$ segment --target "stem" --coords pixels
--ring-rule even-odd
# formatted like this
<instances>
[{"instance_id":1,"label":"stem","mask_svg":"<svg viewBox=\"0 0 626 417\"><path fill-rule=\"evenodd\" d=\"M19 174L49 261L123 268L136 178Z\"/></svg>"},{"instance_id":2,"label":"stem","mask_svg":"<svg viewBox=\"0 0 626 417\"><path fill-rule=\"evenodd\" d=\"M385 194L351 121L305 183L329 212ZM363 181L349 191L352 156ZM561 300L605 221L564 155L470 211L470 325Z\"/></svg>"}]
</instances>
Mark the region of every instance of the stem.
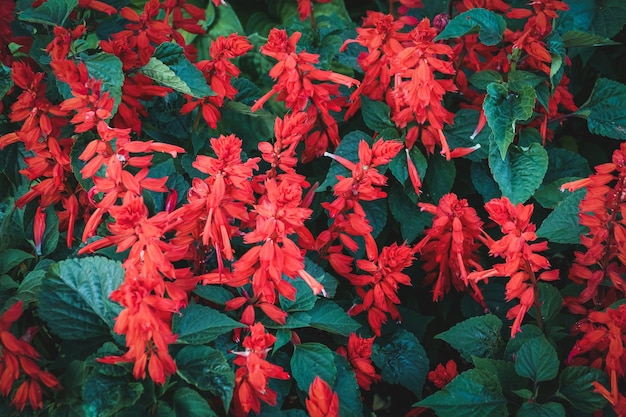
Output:
<instances>
[{"instance_id":1,"label":"stem","mask_svg":"<svg viewBox=\"0 0 626 417\"><path fill-rule=\"evenodd\" d=\"M311 22L311 27L314 32L316 31L316 22L313 3L311 0L310 20Z\"/></svg>"},{"instance_id":2,"label":"stem","mask_svg":"<svg viewBox=\"0 0 626 417\"><path fill-rule=\"evenodd\" d=\"M389 0L389 14L393 16L395 19L394 8L394 0Z\"/></svg>"},{"instance_id":3,"label":"stem","mask_svg":"<svg viewBox=\"0 0 626 417\"><path fill-rule=\"evenodd\" d=\"M576 115L575 111L574 113L564 114L560 116L556 117L552 119L549 119L547 123L549 124L551 123L560 121Z\"/></svg>"},{"instance_id":4,"label":"stem","mask_svg":"<svg viewBox=\"0 0 626 417\"><path fill-rule=\"evenodd\" d=\"M197 131L200 121L202 114L202 110L203 109L199 108L193 123L192 128L193 132Z\"/></svg>"},{"instance_id":5,"label":"stem","mask_svg":"<svg viewBox=\"0 0 626 417\"><path fill-rule=\"evenodd\" d=\"M525 260L525 265L528 272L533 287L534 297L534 305L536 313L537 319L537 324L541 331L545 333L544 326L541 309L541 305L539 289L536 276L528 260Z\"/></svg>"}]
</instances>

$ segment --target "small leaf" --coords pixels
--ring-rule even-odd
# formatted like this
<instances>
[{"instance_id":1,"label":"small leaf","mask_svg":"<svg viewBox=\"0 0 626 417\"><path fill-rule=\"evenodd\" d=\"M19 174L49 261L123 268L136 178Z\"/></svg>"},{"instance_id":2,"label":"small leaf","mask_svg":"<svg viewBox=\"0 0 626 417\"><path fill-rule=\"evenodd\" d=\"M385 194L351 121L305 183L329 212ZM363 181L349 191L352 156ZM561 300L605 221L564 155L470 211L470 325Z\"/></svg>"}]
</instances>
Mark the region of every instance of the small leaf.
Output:
<instances>
[{"instance_id":1,"label":"small leaf","mask_svg":"<svg viewBox=\"0 0 626 417\"><path fill-rule=\"evenodd\" d=\"M390 114L390 108L385 102L372 100L363 95L361 98L361 110L365 124L371 129L376 132L382 131L382 130L395 127L395 124L391 121Z\"/></svg>"},{"instance_id":2,"label":"small leaf","mask_svg":"<svg viewBox=\"0 0 626 417\"><path fill-rule=\"evenodd\" d=\"M122 68L122 61L115 55L102 52L94 55L83 57L82 61L84 62L87 68L89 76L102 81L104 90L109 92L110 96L114 99L114 106L112 114L115 114L122 98L122 87L124 83L124 74Z\"/></svg>"},{"instance_id":3,"label":"small leaf","mask_svg":"<svg viewBox=\"0 0 626 417\"><path fill-rule=\"evenodd\" d=\"M438 334L435 338L440 339L445 341L458 351L465 360L472 361L473 356L481 358L493 358L501 346L502 342L500 335L500 330L502 326L502 321L496 316L492 314L488 314L482 316L472 317L457 324L445 332Z\"/></svg>"},{"instance_id":4,"label":"small leaf","mask_svg":"<svg viewBox=\"0 0 626 417\"><path fill-rule=\"evenodd\" d=\"M187 344L200 345L207 343L214 340L219 336L236 328L241 328L246 326L215 310L209 307L196 304L191 304L178 314L174 315L172 322L172 331L178 335L178 342Z\"/></svg>"},{"instance_id":5,"label":"small leaf","mask_svg":"<svg viewBox=\"0 0 626 417\"><path fill-rule=\"evenodd\" d=\"M557 394L571 403L573 407L583 412L590 413L602 409L607 403L606 399L601 395L595 392L592 382L598 382L607 387L609 383L607 374L601 370L587 366L567 366L561 373L559 380L559 389Z\"/></svg>"},{"instance_id":6,"label":"small leaf","mask_svg":"<svg viewBox=\"0 0 626 417\"><path fill-rule=\"evenodd\" d=\"M500 417L508 415L506 398L502 395L502 389L496 376L479 369L470 369L457 376L441 390L419 402L413 406L432 408L439 417Z\"/></svg>"},{"instance_id":7,"label":"small leaf","mask_svg":"<svg viewBox=\"0 0 626 417\"><path fill-rule=\"evenodd\" d=\"M319 299L311 311L309 311L310 319L309 326L332 333L348 337L352 333L359 329L361 325L350 317L340 306L329 300Z\"/></svg>"},{"instance_id":8,"label":"small leaf","mask_svg":"<svg viewBox=\"0 0 626 417\"><path fill-rule=\"evenodd\" d=\"M593 133L616 139L626 140L626 108L623 104L626 100L626 85L615 81L604 78L598 79L588 100L580 107L576 113L579 116L587 119L589 130Z\"/></svg>"},{"instance_id":9,"label":"small leaf","mask_svg":"<svg viewBox=\"0 0 626 417\"><path fill-rule=\"evenodd\" d=\"M537 231L537 236L541 238L545 238L552 242L570 244L580 244L580 236L586 232L587 228L579 224L579 208L581 200L586 196L586 189L581 189L571 193L563 192L568 194L544 220Z\"/></svg>"},{"instance_id":10,"label":"small leaf","mask_svg":"<svg viewBox=\"0 0 626 417\"><path fill-rule=\"evenodd\" d=\"M515 367L517 373L521 376L529 378L535 382L539 382L552 380L557 376L559 367L559 360L555 349L549 341L543 336L539 336L526 341L519 349L516 354Z\"/></svg>"},{"instance_id":11,"label":"small leaf","mask_svg":"<svg viewBox=\"0 0 626 417\"><path fill-rule=\"evenodd\" d=\"M527 85L523 86L518 93L509 93L507 86L503 84L493 83L487 86L487 94L483 103L483 108L488 124L492 129L494 141L500 151L501 159L505 158L507 149L512 142L516 131L516 123L519 121L526 121L532 116L536 98L535 90L531 86Z\"/></svg>"},{"instance_id":12,"label":"small leaf","mask_svg":"<svg viewBox=\"0 0 626 417\"><path fill-rule=\"evenodd\" d=\"M382 347L376 344L372 355L372 359L377 366L381 369L381 376L383 380L392 384L399 384L412 391L416 396L421 397L422 389L430 366L428 358L424 349L415 336L411 333L403 329L395 333L390 342Z\"/></svg>"},{"instance_id":13,"label":"small leaf","mask_svg":"<svg viewBox=\"0 0 626 417\"><path fill-rule=\"evenodd\" d=\"M294 378L299 389L304 392L308 392L309 388L316 376L320 376L327 383L332 386L335 382L337 374L337 369L335 363L334 354L329 348L322 344L310 342L294 346L294 351L290 363L293 378Z\"/></svg>"},{"instance_id":14,"label":"small leaf","mask_svg":"<svg viewBox=\"0 0 626 417\"><path fill-rule=\"evenodd\" d=\"M618 45L621 43L610 40L611 39L591 33L575 30L571 30L562 35L562 39L566 48L577 47L587 47L591 46L595 47L600 46Z\"/></svg>"},{"instance_id":15,"label":"small leaf","mask_svg":"<svg viewBox=\"0 0 626 417\"><path fill-rule=\"evenodd\" d=\"M3 250L0 254L0 274L4 274L9 272L12 269L28 259L34 259L34 256L31 254L18 249L10 248Z\"/></svg>"},{"instance_id":16,"label":"small leaf","mask_svg":"<svg viewBox=\"0 0 626 417\"><path fill-rule=\"evenodd\" d=\"M492 144L489 156L489 165L495 180L498 184L503 196L508 197L513 204L523 203L527 201L541 184L548 167L548 156L546 150L539 144L534 143L530 147L526 148L515 146L510 147L504 159L500 159L500 153L498 148Z\"/></svg>"},{"instance_id":17,"label":"small leaf","mask_svg":"<svg viewBox=\"0 0 626 417\"><path fill-rule=\"evenodd\" d=\"M488 46L492 46L497 44L502 40L502 36L506 28L506 23L503 17L489 10L478 8L474 8L460 14L448 22L444 29L434 40L443 40L453 38L460 37L468 33L474 33L479 32L478 38L481 43Z\"/></svg>"},{"instance_id":18,"label":"small leaf","mask_svg":"<svg viewBox=\"0 0 626 417\"><path fill-rule=\"evenodd\" d=\"M0 100L4 98L4 97L9 91L13 85L12 73L10 68L0 63Z\"/></svg>"},{"instance_id":19,"label":"small leaf","mask_svg":"<svg viewBox=\"0 0 626 417\"><path fill-rule=\"evenodd\" d=\"M81 340L109 335L114 324L114 320L122 310L121 306L109 299L109 295L123 283L124 277L124 271L120 263L98 256L93 257L68 259L52 265L48 271L48 276L44 279L40 293L39 305L40 315L48 324L52 332L64 339L71 340Z\"/></svg>"},{"instance_id":20,"label":"small leaf","mask_svg":"<svg viewBox=\"0 0 626 417\"><path fill-rule=\"evenodd\" d=\"M349 362L342 355L334 354L335 364L337 370L337 374L334 386L332 387L333 391L337 393L339 401L339 411L341 417L363 417L363 403L361 399L361 392L357 383L355 374Z\"/></svg>"},{"instance_id":21,"label":"small leaf","mask_svg":"<svg viewBox=\"0 0 626 417\"><path fill-rule=\"evenodd\" d=\"M64 26L65 21L72 11L72 10L78 6L78 0L49 0L34 9L30 8L19 13L19 19L26 22L44 24L42 25L59 26Z\"/></svg>"},{"instance_id":22,"label":"small leaf","mask_svg":"<svg viewBox=\"0 0 626 417\"><path fill-rule=\"evenodd\" d=\"M219 351L208 346L186 346L178 352L176 356L177 372L185 381L204 391L210 391L213 395L218 395L221 399L225 409L229 410L230 402L232 397L235 384L235 375L223 354Z\"/></svg>"},{"instance_id":23,"label":"small leaf","mask_svg":"<svg viewBox=\"0 0 626 417\"><path fill-rule=\"evenodd\" d=\"M522 404L516 415L518 417L566 417L565 408L560 403L550 402L545 404L541 404L534 401L529 401Z\"/></svg>"}]
</instances>

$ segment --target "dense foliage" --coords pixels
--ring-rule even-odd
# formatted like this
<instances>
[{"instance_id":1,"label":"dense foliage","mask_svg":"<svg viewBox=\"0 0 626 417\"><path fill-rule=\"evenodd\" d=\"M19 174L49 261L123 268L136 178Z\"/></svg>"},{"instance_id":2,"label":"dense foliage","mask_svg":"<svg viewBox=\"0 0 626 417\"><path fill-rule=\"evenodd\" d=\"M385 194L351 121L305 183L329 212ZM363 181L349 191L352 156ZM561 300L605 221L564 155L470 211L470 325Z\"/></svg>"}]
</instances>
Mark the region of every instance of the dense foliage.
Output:
<instances>
[{"instance_id":1,"label":"dense foliage","mask_svg":"<svg viewBox=\"0 0 626 417\"><path fill-rule=\"evenodd\" d=\"M404 0L374 1L330 0L112 0L0 0L0 415L69 417L146 416L172 417L247 416L555 416L626 415L626 141L626 74L622 69L626 4L620 0Z\"/></svg>"}]
</instances>

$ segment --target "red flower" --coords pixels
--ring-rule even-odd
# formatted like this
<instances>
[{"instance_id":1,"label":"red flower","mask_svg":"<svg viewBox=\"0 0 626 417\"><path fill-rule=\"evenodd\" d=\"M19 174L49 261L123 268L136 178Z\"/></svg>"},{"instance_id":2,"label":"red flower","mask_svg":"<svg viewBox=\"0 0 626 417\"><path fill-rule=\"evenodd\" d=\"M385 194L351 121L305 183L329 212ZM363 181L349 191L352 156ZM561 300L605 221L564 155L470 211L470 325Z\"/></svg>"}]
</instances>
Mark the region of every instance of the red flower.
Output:
<instances>
[{"instance_id":1,"label":"red flower","mask_svg":"<svg viewBox=\"0 0 626 417\"><path fill-rule=\"evenodd\" d=\"M340 347L337 352L345 357L350 363L354 370L358 385L363 389L370 390L371 384L380 381L381 377L376 372L371 360L372 350L372 346L375 338L363 338L353 333L349 336L347 348Z\"/></svg>"},{"instance_id":2,"label":"red flower","mask_svg":"<svg viewBox=\"0 0 626 417\"><path fill-rule=\"evenodd\" d=\"M428 380L432 382L437 388L441 389L443 388L458 375L457 366L453 360L449 360L444 367L442 364L438 364L434 371L430 371L427 376Z\"/></svg>"},{"instance_id":3,"label":"red flower","mask_svg":"<svg viewBox=\"0 0 626 417\"><path fill-rule=\"evenodd\" d=\"M333 392L330 386L318 376L316 376L309 389L308 397L305 402L310 417L339 417L339 402L337 393Z\"/></svg>"},{"instance_id":4,"label":"red flower","mask_svg":"<svg viewBox=\"0 0 626 417\"><path fill-rule=\"evenodd\" d=\"M246 349L242 352L234 352L237 356L234 361L238 368L235 375L235 387L233 397L233 415L240 417L246 416L252 411L259 414L261 405L261 400L271 406L276 405L277 393L268 386L269 378L285 380L290 376L280 366L272 364L265 359L276 339L273 335L266 333L264 326L259 322L250 327L250 334L244 338L242 345Z\"/></svg>"}]
</instances>

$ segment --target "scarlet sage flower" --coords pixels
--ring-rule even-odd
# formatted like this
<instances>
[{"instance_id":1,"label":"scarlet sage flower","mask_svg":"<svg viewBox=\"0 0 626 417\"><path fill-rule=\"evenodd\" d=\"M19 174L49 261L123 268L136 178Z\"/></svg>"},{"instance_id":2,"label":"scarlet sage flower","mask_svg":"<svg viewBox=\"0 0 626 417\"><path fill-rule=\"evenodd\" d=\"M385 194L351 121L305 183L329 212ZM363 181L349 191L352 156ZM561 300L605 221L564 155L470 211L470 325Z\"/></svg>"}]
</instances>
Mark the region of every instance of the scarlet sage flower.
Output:
<instances>
[{"instance_id":1,"label":"scarlet sage flower","mask_svg":"<svg viewBox=\"0 0 626 417\"><path fill-rule=\"evenodd\" d=\"M5 397L9 396L16 382L21 381L13 396L11 403L16 407L18 411L22 412L28 403L34 411L42 409L43 405L41 384L55 390L61 389L61 385L55 376L48 372L42 370L36 363L40 358L39 354L23 337L19 339L10 332L11 325L22 316L22 301L17 301L0 317L0 395Z\"/></svg>"},{"instance_id":2,"label":"scarlet sage flower","mask_svg":"<svg viewBox=\"0 0 626 417\"><path fill-rule=\"evenodd\" d=\"M75 29L69 30L57 25L53 31L55 37L52 42L50 42L46 48L46 52L48 52L53 60L62 60L66 59L70 51L71 43L75 40L80 38L84 33L86 29L86 25L78 25Z\"/></svg>"},{"instance_id":3,"label":"scarlet sage flower","mask_svg":"<svg viewBox=\"0 0 626 417\"><path fill-rule=\"evenodd\" d=\"M433 301L439 301L453 287L458 291L464 291L470 285L472 297L486 308L482 293L474 281L468 280L468 270L482 270L479 261L478 251L483 224L476 212L465 199L460 199L454 194L445 194L439 201L437 206L427 203L418 203L420 209L434 215L432 227L425 231L426 236L414 247L415 251L421 253L421 259L425 261L424 269L427 273L424 285L435 283L433 290Z\"/></svg>"},{"instance_id":4,"label":"scarlet sage flower","mask_svg":"<svg viewBox=\"0 0 626 417\"><path fill-rule=\"evenodd\" d=\"M433 383L437 388L442 389L458 375L457 364L453 360L449 360L444 367L442 364L438 364L434 371L430 371L427 376L427 379Z\"/></svg>"},{"instance_id":5,"label":"scarlet sage flower","mask_svg":"<svg viewBox=\"0 0 626 417\"><path fill-rule=\"evenodd\" d=\"M489 249L492 256L497 256L504 259L505 263L495 264L491 269L471 272L468 276L469 280L481 281L496 276L509 277L505 290L505 298L507 302L517 298L520 302L507 312L507 318L514 320L511 330L511 338L520 330L521 324L525 315L532 306L536 306L539 301L539 292L537 284L538 280L549 281L557 280L559 276L559 270L549 270L550 264L546 258L538 253L548 249L547 242L533 243L537 238L536 231L536 225L530 222L534 206L520 204L514 205L506 196L498 199L493 199L484 205L491 219L499 225L504 235L501 239L495 241L485 234L484 240ZM542 315L538 314L539 320Z\"/></svg>"},{"instance_id":6,"label":"scarlet sage flower","mask_svg":"<svg viewBox=\"0 0 626 417\"><path fill-rule=\"evenodd\" d=\"M308 413L310 417L339 417L339 401L337 393L333 392L330 386L322 379L317 375L309 388L308 397L305 402Z\"/></svg>"},{"instance_id":7,"label":"scarlet sage flower","mask_svg":"<svg viewBox=\"0 0 626 417\"><path fill-rule=\"evenodd\" d=\"M609 281L613 288L621 294L626 293L626 281L622 278L625 271L624 264L626 260L626 234L624 230L626 224L622 215L626 204L624 193L626 189L626 144L621 144L619 149L613 151L612 162L596 166L595 173L586 178L563 184L561 189L572 191L586 187L587 192L579 206L579 223L588 228L588 232L581 237L581 243L587 250L575 252L574 264L569 272L569 278L575 282L586 286L577 299L581 304L591 300L605 307L604 296L609 289L602 284Z\"/></svg>"},{"instance_id":8,"label":"scarlet sage flower","mask_svg":"<svg viewBox=\"0 0 626 417\"><path fill-rule=\"evenodd\" d=\"M301 20L305 20L306 19L310 16L313 10L313 0L298 0L298 13ZM333 0L314 0L318 3L328 3Z\"/></svg>"},{"instance_id":9,"label":"scarlet sage flower","mask_svg":"<svg viewBox=\"0 0 626 417\"><path fill-rule=\"evenodd\" d=\"M274 336L265 332L264 326L260 323L255 323L250 329L250 334L243 339L244 352L233 352L236 356L233 363L238 367L235 374L235 385L232 408L233 415L237 417L246 417L252 411L259 414L262 401L271 406L276 405L277 393L268 386L269 379L278 379L285 380L289 379L289 374L283 370L280 366L272 364L266 360L267 354L276 340Z\"/></svg>"},{"instance_id":10,"label":"scarlet sage flower","mask_svg":"<svg viewBox=\"0 0 626 417\"><path fill-rule=\"evenodd\" d=\"M363 338L353 333L349 337L347 347L340 347L337 352L346 358L350 363L355 373L358 385L362 388L369 391L372 383L380 381L381 377L377 374L371 359L373 342L376 338Z\"/></svg>"}]
</instances>

